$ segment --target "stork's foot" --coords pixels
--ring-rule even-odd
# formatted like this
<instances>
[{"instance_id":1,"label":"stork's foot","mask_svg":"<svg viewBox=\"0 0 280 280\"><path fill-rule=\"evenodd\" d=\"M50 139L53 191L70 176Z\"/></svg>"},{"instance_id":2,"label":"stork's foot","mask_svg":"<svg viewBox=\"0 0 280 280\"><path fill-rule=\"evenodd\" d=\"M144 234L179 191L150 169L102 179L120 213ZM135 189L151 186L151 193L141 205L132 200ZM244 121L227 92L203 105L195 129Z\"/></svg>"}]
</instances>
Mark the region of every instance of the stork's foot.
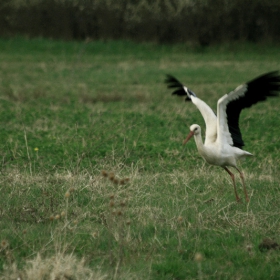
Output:
<instances>
[{"instance_id":1,"label":"stork's foot","mask_svg":"<svg viewBox=\"0 0 280 280\"><path fill-rule=\"evenodd\" d=\"M236 197L236 202L238 203L242 203L242 199L240 197ZM245 197L246 203L249 203L250 201L251 200L247 197Z\"/></svg>"},{"instance_id":2,"label":"stork's foot","mask_svg":"<svg viewBox=\"0 0 280 280\"><path fill-rule=\"evenodd\" d=\"M240 197L236 197L236 202L238 203L242 203L242 199L241 201Z\"/></svg>"}]
</instances>

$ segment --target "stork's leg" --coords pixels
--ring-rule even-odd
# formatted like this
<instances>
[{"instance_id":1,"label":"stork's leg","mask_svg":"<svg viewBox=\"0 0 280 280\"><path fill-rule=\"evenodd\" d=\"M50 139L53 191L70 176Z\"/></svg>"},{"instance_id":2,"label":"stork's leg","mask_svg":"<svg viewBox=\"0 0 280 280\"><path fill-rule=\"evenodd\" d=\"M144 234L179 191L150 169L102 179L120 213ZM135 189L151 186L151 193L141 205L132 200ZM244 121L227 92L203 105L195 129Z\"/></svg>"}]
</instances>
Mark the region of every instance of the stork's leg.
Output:
<instances>
[{"instance_id":1,"label":"stork's leg","mask_svg":"<svg viewBox=\"0 0 280 280\"><path fill-rule=\"evenodd\" d=\"M226 167L223 167L228 173L231 177L233 182L234 190L236 198L236 201L239 202L240 200L240 199L237 193L236 187L234 174Z\"/></svg>"},{"instance_id":2,"label":"stork's leg","mask_svg":"<svg viewBox=\"0 0 280 280\"><path fill-rule=\"evenodd\" d=\"M241 181L242 179L243 186L245 197L247 202L249 202L249 200L245 184L244 175L237 167L235 167L239 173L240 175Z\"/></svg>"}]
</instances>

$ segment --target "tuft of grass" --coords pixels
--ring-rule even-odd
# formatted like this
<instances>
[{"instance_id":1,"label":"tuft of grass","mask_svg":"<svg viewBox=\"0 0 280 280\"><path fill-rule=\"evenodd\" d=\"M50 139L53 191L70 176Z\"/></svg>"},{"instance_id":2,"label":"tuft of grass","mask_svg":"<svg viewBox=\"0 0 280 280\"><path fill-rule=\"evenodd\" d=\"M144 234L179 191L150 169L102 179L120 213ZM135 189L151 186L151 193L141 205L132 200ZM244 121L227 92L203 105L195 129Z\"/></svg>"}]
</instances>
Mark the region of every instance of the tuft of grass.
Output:
<instances>
[{"instance_id":1,"label":"tuft of grass","mask_svg":"<svg viewBox=\"0 0 280 280\"><path fill-rule=\"evenodd\" d=\"M41 279L87 279L102 280L107 278L107 276L99 272L101 271L94 271L87 267L84 260L78 260L75 256L71 255L65 255L58 253L53 256L48 258L44 258L39 254L36 255L36 257L28 261L27 262L23 269L18 269L15 263L11 266L4 267L3 275L0 279L26 279L30 280Z\"/></svg>"}]
</instances>

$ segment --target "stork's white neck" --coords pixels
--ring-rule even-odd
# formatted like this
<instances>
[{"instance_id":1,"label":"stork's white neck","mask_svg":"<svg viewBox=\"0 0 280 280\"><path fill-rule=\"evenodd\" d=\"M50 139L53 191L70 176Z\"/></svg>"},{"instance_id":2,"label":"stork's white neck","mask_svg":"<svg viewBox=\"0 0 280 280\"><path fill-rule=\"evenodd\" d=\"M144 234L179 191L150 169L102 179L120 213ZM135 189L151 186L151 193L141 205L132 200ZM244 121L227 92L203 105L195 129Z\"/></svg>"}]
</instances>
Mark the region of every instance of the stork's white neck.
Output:
<instances>
[{"instance_id":1,"label":"stork's white neck","mask_svg":"<svg viewBox=\"0 0 280 280\"><path fill-rule=\"evenodd\" d=\"M202 155L205 148L205 146L204 146L202 138L201 133L194 135L194 137L198 151L201 155Z\"/></svg>"}]
</instances>

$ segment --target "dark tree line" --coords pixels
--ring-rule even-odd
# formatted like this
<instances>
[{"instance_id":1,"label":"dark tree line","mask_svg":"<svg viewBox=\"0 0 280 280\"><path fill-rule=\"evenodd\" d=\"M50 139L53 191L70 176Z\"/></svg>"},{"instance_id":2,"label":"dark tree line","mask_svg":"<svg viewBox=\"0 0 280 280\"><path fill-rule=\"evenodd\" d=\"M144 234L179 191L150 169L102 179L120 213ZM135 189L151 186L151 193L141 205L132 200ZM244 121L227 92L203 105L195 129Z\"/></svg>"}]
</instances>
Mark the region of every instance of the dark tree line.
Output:
<instances>
[{"instance_id":1,"label":"dark tree line","mask_svg":"<svg viewBox=\"0 0 280 280\"><path fill-rule=\"evenodd\" d=\"M280 0L163 0L1 0L0 7L0 36L9 36L21 35L32 37L44 37L68 40L82 40L86 38L97 39L129 39L137 41L150 41L162 43L185 42L193 42L203 45L228 41L249 41L258 42L263 41L280 42Z\"/></svg>"}]
</instances>

